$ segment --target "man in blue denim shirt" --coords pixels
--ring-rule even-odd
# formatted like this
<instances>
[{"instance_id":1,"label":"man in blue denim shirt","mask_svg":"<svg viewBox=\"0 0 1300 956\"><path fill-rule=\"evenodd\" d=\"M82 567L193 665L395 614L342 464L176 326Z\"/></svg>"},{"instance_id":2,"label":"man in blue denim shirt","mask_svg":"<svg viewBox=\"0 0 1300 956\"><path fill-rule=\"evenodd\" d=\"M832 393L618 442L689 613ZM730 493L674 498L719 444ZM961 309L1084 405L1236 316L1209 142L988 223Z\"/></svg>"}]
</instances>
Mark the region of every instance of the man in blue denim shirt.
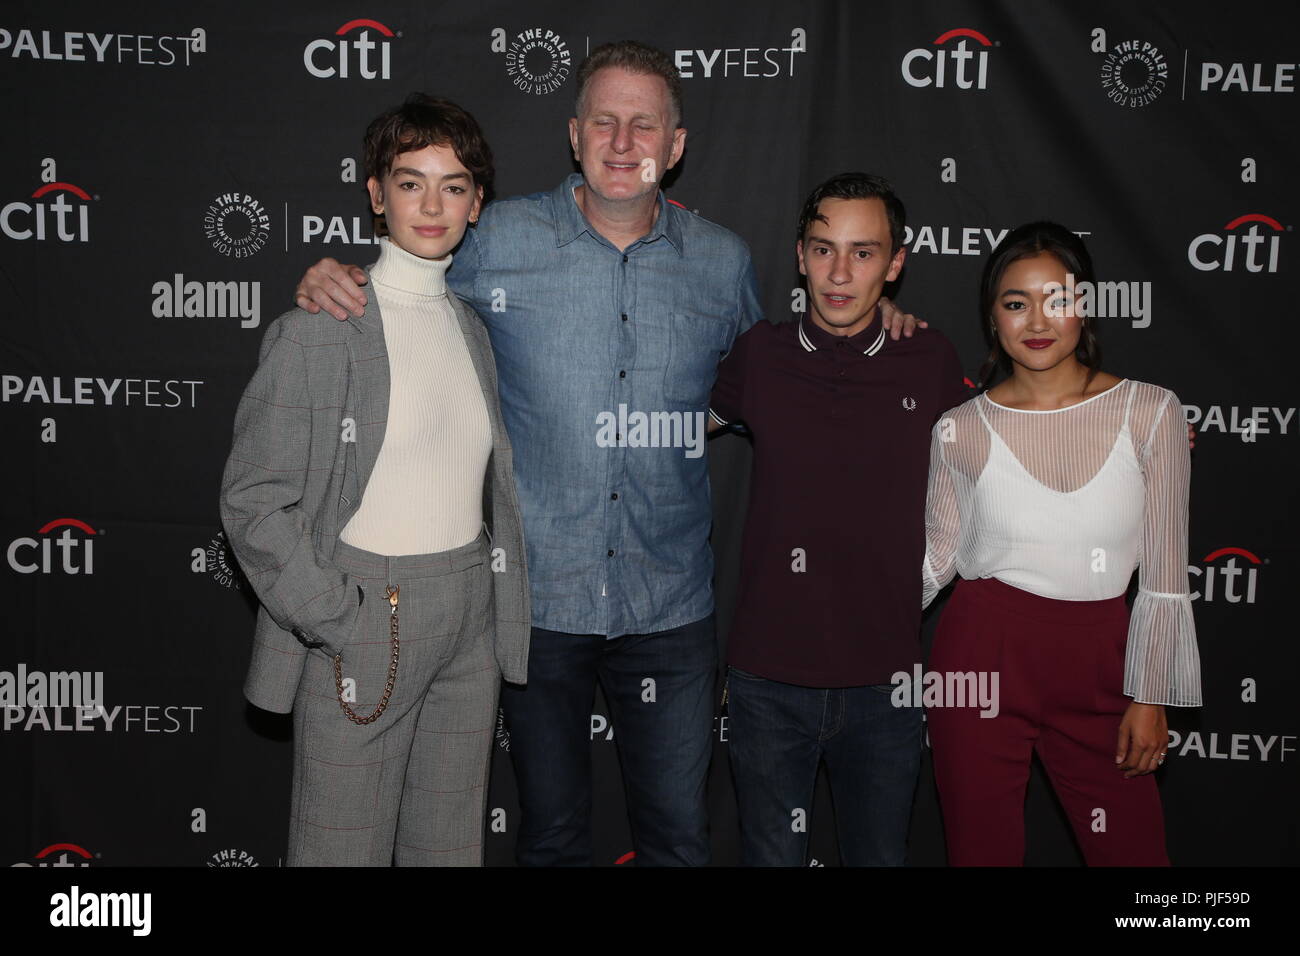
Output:
<instances>
[{"instance_id":1,"label":"man in blue denim shirt","mask_svg":"<svg viewBox=\"0 0 1300 956\"><path fill-rule=\"evenodd\" d=\"M709 861L705 784L711 748L716 668L705 419L718 361L762 314L748 247L731 232L666 202L657 185L684 150L678 74L666 54L626 41L593 50L577 75L577 117L570 121L571 143L584 175L573 174L554 191L492 203L456 255L447 280L484 318L497 357L503 415L512 440L532 588L533 626L527 687L507 685L503 697L523 815L516 853L521 865L590 864L590 717L596 681L600 680L617 734L638 863L701 865ZM299 294L341 314L328 293L316 293L310 272ZM335 264L330 283L352 284Z\"/></svg>"}]
</instances>

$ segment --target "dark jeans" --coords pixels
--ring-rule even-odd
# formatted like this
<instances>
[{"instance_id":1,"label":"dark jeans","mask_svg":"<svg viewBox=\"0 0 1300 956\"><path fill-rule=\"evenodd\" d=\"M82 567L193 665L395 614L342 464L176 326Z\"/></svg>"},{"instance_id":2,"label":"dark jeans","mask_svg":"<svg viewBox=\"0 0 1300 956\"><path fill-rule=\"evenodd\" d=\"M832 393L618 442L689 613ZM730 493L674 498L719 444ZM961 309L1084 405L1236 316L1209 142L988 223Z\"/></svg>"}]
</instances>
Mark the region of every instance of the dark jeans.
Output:
<instances>
[{"instance_id":1,"label":"dark jeans","mask_svg":"<svg viewBox=\"0 0 1300 956\"><path fill-rule=\"evenodd\" d=\"M712 615L693 623L661 632L608 639L602 635L577 635L532 628L527 687L506 684L502 696L522 814L515 856L520 865L591 865L591 716L597 679L603 689L620 758L637 863L641 865L706 865L710 859L705 792L712 741L717 654Z\"/></svg>"},{"instance_id":2,"label":"dark jeans","mask_svg":"<svg viewBox=\"0 0 1300 956\"><path fill-rule=\"evenodd\" d=\"M762 678L728 667L729 751L739 808L744 866L803 866L807 864L808 830L819 761L826 760L831 786L842 862L848 866L901 866L905 863L907 833L920 764L922 709L891 705L892 685L823 689L801 687Z\"/></svg>"}]
</instances>

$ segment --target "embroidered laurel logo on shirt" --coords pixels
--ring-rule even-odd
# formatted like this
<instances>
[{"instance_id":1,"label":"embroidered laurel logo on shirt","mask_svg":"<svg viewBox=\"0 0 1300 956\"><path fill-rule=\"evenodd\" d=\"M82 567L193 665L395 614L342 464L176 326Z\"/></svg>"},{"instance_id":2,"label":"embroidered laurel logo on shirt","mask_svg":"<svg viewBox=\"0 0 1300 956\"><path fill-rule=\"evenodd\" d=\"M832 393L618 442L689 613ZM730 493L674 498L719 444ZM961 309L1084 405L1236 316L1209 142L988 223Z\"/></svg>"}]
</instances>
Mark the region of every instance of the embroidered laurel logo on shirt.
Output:
<instances>
[{"instance_id":1,"label":"embroidered laurel logo on shirt","mask_svg":"<svg viewBox=\"0 0 1300 956\"><path fill-rule=\"evenodd\" d=\"M903 408L909 411L915 410L917 406L917 403L915 399L909 396L902 399L902 404Z\"/></svg>"}]
</instances>

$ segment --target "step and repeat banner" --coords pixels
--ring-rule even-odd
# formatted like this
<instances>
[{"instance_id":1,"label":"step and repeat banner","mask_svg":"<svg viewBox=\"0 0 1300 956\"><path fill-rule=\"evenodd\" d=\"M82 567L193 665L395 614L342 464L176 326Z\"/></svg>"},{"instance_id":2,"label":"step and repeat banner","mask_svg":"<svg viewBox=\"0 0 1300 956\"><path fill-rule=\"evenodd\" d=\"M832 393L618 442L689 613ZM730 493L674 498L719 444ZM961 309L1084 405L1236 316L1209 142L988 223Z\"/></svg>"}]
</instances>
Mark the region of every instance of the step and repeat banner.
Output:
<instances>
[{"instance_id":1,"label":"step and repeat banner","mask_svg":"<svg viewBox=\"0 0 1300 956\"><path fill-rule=\"evenodd\" d=\"M683 77L687 154L665 186L671 200L740 234L752 248L769 321L790 321L800 300L793 236L801 199L812 186L836 172L861 169L889 177L908 206L908 262L894 297L952 338L972 379L985 354L975 302L982 260L1012 226L1049 217L1084 235L1105 282L1100 336L1108 370L1174 389L1195 429L1188 564L1203 664L1205 707L1169 710L1169 757L1160 775L1172 861L1185 865L1297 863L1297 643L1287 595L1296 585L1297 335L1292 285L1300 267L1295 20L1278 4L877 2L698 4L329 2L296 5L8 3L0 14L0 104L7 119L0 156L0 403L5 449L0 516L2 631L0 639L0 862L37 866L275 866L284 860L290 796L291 719L252 709L241 695L256 602L226 546L218 515L218 488L237 401L252 372L265 325L289 306L298 275L320 256L367 264L377 253L358 160L366 122L416 89L452 98L478 116L497 154L498 196L549 190L574 168L567 137L577 68L589 48L628 37L668 50ZM750 458L747 440L730 434L710 442L720 643L732 617ZM618 731L598 694L591 718L597 863L634 863L617 757ZM1028 862L1072 865L1080 861L1063 814L1037 769L1027 796ZM519 812L505 728L495 738L486 852L489 864L511 864ZM725 714L718 712L710 793L715 862L739 859ZM926 757L910 835L913 864L944 865L941 819ZM823 780L811 820L813 865L837 865L831 802ZM78 707L77 689L102 701L102 709ZM925 616L926 648L942 601Z\"/></svg>"}]
</instances>

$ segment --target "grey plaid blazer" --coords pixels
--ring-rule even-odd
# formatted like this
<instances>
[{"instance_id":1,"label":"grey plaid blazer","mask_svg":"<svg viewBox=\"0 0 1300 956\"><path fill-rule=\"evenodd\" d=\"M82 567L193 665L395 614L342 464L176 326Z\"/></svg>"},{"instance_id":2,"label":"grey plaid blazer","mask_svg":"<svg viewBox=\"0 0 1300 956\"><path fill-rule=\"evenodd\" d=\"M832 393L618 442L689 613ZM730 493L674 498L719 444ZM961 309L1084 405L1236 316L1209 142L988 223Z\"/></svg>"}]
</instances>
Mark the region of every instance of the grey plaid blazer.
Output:
<instances>
[{"instance_id":1,"label":"grey plaid blazer","mask_svg":"<svg viewBox=\"0 0 1300 956\"><path fill-rule=\"evenodd\" d=\"M269 711L287 713L292 709L310 641L322 641L329 655L341 648L358 616L358 596L345 573L331 563L339 535L359 505L384 438L390 386L388 358L379 307L370 293L363 318L344 321L295 309L277 318L266 330L257 368L237 408L233 446L221 480L221 518L233 551L260 600L252 657L244 689L248 701ZM526 564L510 443L501 418L495 364L486 329L473 309L449 292L486 401L492 432L492 451L485 478L483 510L494 558L495 655L505 681L526 682L530 611Z\"/></svg>"}]
</instances>

